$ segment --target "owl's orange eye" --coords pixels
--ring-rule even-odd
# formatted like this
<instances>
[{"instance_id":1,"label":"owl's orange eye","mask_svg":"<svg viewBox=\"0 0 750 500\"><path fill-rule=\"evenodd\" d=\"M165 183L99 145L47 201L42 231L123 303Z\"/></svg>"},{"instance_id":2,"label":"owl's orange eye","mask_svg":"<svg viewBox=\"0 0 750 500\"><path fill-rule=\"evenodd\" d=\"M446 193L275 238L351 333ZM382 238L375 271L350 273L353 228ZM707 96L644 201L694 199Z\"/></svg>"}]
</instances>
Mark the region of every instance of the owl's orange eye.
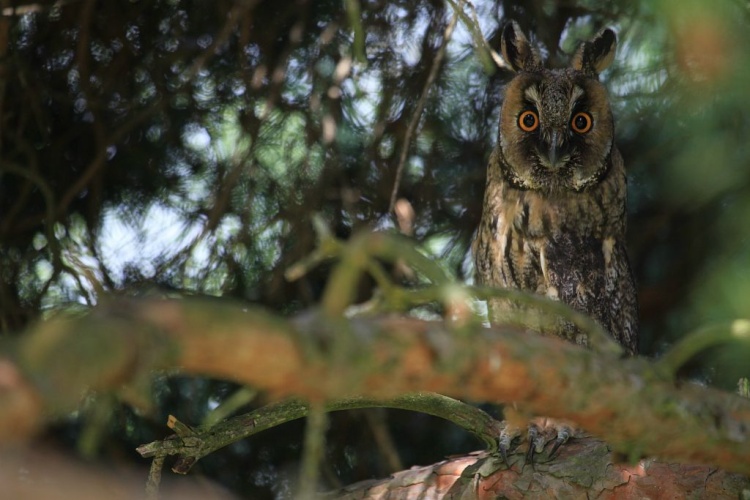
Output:
<instances>
[{"instance_id":1,"label":"owl's orange eye","mask_svg":"<svg viewBox=\"0 0 750 500\"><path fill-rule=\"evenodd\" d=\"M593 120L591 116L587 113L583 112L579 112L572 118L571 123L571 127L573 131L580 134L584 134L588 132L591 128L593 124Z\"/></svg>"},{"instance_id":2,"label":"owl's orange eye","mask_svg":"<svg viewBox=\"0 0 750 500\"><path fill-rule=\"evenodd\" d=\"M527 110L520 114L518 121L518 124L521 129L526 132L532 132L538 128L539 124L539 120L535 111Z\"/></svg>"}]
</instances>

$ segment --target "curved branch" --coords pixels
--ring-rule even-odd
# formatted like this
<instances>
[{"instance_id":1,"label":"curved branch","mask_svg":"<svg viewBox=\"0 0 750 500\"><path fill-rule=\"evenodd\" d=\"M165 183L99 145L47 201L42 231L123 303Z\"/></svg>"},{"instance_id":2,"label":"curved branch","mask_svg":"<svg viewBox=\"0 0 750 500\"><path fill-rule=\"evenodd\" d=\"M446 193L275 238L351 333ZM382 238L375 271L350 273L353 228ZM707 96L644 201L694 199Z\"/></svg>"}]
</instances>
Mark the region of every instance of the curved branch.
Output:
<instances>
[{"instance_id":1,"label":"curved branch","mask_svg":"<svg viewBox=\"0 0 750 500\"><path fill-rule=\"evenodd\" d=\"M178 458L172 469L174 473L186 474L197 461L223 447L284 423L307 416L311 405L299 400L293 399L268 405L249 413L230 418L210 428L190 432L189 436L180 436L180 440L170 439L148 443L138 447L137 451L144 457L160 457L177 454ZM454 399L434 393L414 393L390 399L377 399L361 397L344 398L331 401L325 404L324 408L326 412L370 408L389 408L416 411L446 419L472 432L483 441L489 450L495 450L497 446L496 437L499 433L499 422L483 411ZM170 416L170 427L175 428L175 419Z\"/></svg>"},{"instance_id":2,"label":"curved branch","mask_svg":"<svg viewBox=\"0 0 750 500\"><path fill-rule=\"evenodd\" d=\"M698 354L712 347L732 342L743 341L750 341L750 320L744 319L738 319L728 323L722 323L701 328L687 335L672 346L657 362L657 367L668 377L675 377L680 368Z\"/></svg>"}]
</instances>

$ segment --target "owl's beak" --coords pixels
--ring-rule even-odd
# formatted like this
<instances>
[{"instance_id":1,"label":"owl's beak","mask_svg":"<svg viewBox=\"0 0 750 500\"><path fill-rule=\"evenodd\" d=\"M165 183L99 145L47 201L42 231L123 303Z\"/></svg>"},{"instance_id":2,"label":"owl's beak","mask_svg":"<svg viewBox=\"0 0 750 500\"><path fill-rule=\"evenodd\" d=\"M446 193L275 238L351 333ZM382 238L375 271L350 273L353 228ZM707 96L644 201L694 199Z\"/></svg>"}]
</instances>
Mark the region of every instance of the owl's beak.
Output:
<instances>
[{"instance_id":1,"label":"owl's beak","mask_svg":"<svg viewBox=\"0 0 750 500\"><path fill-rule=\"evenodd\" d=\"M542 155L542 160L546 167L552 170L558 170L564 165L566 160L563 149L564 147L561 140L564 136L557 130L551 130L549 138L549 147Z\"/></svg>"},{"instance_id":2,"label":"owl's beak","mask_svg":"<svg viewBox=\"0 0 750 500\"><path fill-rule=\"evenodd\" d=\"M558 132L554 130L551 135L550 146L548 152L548 158L551 165L555 166L557 161L558 155L558 149L557 140Z\"/></svg>"}]
</instances>

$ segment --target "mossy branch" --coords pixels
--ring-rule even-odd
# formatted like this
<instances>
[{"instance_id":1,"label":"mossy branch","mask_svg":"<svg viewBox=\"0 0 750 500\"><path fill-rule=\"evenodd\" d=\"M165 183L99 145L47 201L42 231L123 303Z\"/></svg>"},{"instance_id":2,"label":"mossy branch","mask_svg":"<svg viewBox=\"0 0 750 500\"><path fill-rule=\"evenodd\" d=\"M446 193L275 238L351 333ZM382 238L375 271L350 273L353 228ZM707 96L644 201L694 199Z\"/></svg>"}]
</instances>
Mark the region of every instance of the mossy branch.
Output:
<instances>
[{"instance_id":1,"label":"mossy branch","mask_svg":"<svg viewBox=\"0 0 750 500\"><path fill-rule=\"evenodd\" d=\"M330 364L325 351L313 359L305 357L299 343L305 332L332 336L342 324L311 313L292 322L244 305L206 300L148 300L143 299L97 307L96 313L74 318L59 318L41 323L22 336L13 357L2 360L5 384L0 394L0 441L30 439L30 432L75 407L85 390L114 391L159 369L230 380L262 390L272 398L298 397L310 401L332 401L355 396L376 400L393 399L410 393L436 391L469 401L514 402L524 413L568 420L608 442L612 448L628 456L657 455L675 461L707 463L746 474L750 473L750 400L710 388L675 383L659 375L656 364L640 358L622 358L511 328L484 328L471 324L458 336L449 324L405 318L356 318L345 321L352 334L345 353L350 365ZM102 348L117 355L102 356ZM69 370L72 365L86 370Z\"/></svg>"},{"instance_id":2,"label":"mossy branch","mask_svg":"<svg viewBox=\"0 0 750 500\"><path fill-rule=\"evenodd\" d=\"M268 405L249 413L230 418L212 427L202 428L190 434L189 440L170 439L141 445L137 450L143 457L156 457L170 455L177 455L177 460L172 469L175 473L185 474L197 461L215 451L235 442L290 421L305 417L309 414L310 404L297 398ZM497 445L496 438L502 424L480 409L451 398L434 393L414 393L388 399L381 399L358 397L336 399L323 404L324 412L371 408L392 408L420 412L448 420L473 433L484 442L489 451L494 451ZM170 422L177 420L170 416Z\"/></svg>"}]
</instances>

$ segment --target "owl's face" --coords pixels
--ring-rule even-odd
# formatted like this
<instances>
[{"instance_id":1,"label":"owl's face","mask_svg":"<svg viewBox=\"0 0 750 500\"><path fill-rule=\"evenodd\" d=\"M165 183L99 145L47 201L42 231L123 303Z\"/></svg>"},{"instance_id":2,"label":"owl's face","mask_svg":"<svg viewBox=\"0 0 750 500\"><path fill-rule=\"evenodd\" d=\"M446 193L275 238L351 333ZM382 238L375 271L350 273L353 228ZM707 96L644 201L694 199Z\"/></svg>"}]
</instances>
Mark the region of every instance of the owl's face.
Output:
<instances>
[{"instance_id":1,"label":"owl's face","mask_svg":"<svg viewBox=\"0 0 750 500\"><path fill-rule=\"evenodd\" d=\"M504 159L503 172L509 182L519 188L550 192L581 191L597 183L606 174L610 162L608 157L613 147L614 125L605 87L598 81L597 75L612 59L616 42L612 30L606 30L593 40L582 45L570 68L559 70L544 69L539 58L514 22L503 31L502 53L511 67L519 72L507 85L501 113L499 146Z\"/></svg>"}]
</instances>

